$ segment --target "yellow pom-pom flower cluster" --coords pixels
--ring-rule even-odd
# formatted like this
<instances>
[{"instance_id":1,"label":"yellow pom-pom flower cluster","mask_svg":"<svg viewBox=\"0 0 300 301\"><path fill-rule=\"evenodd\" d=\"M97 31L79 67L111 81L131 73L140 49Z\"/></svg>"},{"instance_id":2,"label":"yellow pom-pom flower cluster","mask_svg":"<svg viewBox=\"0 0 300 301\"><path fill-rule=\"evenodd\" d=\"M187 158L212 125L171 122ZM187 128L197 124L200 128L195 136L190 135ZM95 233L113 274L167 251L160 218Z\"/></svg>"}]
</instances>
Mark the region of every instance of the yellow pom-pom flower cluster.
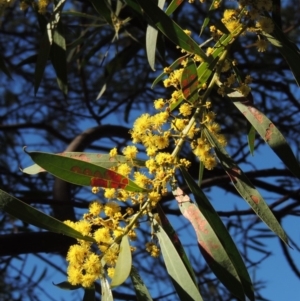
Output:
<instances>
[{"instance_id":1,"label":"yellow pom-pom flower cluster","mask_svg":"<svg viewBox=\"0 0 300 301\"><path fill-rule=\"evenodd\" d=\"M95 201L90 204L88 213L84 214L83 219L77 222L65 221L66 224L78 231L85 236L91 237L96 241L97 249L94 248L92 242L82 240L78 239L78 243L69 248L66 258L69 264L67 271L68 279L69 283L73 285L81 285L84 287L91 287L95 281L103 275L105 267L101 265L101 259L104 258L107 267L106 271L112 278L119 252L118 244L115 244L116 238L124 234L124 228L121 227L120 223L126 221L126 216L129 213L122 215L120 206L115 202L109 202L104 205L97 201ZM132 229L129 238L136 238L136 234Z\"/></svg>"}]
</instances>

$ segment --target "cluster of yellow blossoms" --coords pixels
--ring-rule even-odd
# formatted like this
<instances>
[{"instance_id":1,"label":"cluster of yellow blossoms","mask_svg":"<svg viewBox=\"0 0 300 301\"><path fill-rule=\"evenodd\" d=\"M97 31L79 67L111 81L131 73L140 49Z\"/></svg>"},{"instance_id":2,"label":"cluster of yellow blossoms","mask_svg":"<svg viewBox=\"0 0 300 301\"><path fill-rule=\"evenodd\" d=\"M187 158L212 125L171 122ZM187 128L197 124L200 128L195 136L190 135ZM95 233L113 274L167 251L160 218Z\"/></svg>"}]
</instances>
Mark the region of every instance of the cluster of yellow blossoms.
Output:
<instances>
[{"instance_id":1,"label":"cluster of yellow blossoms","mask_svg":"<svg viewBox=\"0 0 300 301\"><path fill-rule=\"evenodd\" d=\"M94 202L90 205L89 213L85 214L82 220L76 223L68 221L66 223L84 235L90 236L96 241L98 248L97 252L92 251L92 243L78 240L78 244L70 247L67 257L69 263L68 274L68 281L74 285L80 284L85 287L91 286L94 281L103 275L104 264L109 267L104 271L112 278L118 255L118 239L126 233L132 240L136 239L136 234L134 230L140 217L152 211L160 200L168 191L172 183L176 182L175 175L178 168L182 166L188 168L191 164L187 159L179 157L179 152L183 145L189 145L195 155L202 163L204 167L211 170L218 164L212 145L206 135L206 131L210 132L222 146L226 146L226 139L220 132L220 127L216 120L216 115L211 109L211 103L204 95L207 88L206 82L199 87L198 99L191 102L183 95L181 79L184 69L190 58L197 64L201 63L201 57L184 52L186 56L181 59L182 68L174 70L169 66L163 70L168 76L163 83L166 88L173 88L169 99L160 98L154 101L154 107L158 112L152 115L145 113L136 119L130 132L134 144L142 144L148 157L143 167L135 163L139 151L135 145L126 146L122 152L127 161L120 162L110 169L115 172L127 178L132 178L135 184L144 189L144 192L134 192L123 189L108 187L104 188L104 197L110 201L104 205L98 202ZM262 11L269 11L272 7L272 0L240 0L238 9L225 10L222 21L229 32L239 35L246 30L257 33L259 39L257 43L259 51L264 51L263 39L259 36L262 32L270 33L275 29L271 19L260 15ZM237 75L233 73L226 77L217 92L224 96L228 88L234 88L246 96L250 91L249 83L253 80L248 75L243 81L237 79ZM146 251L154 257L158 257L160 253L159 247L152 241L146 244ZM222 63L221 73L226 74L237 63L226 58ZM122 209L116 201L126 202L130 201L137 208L128 207L122 214ZM210 30L214 39L218 39L222 33L215 26L211 26ZM109 154L111 158L116 158L118 154L114 147ZM215 49L208 47L206 53L209 57ZM95 194L99 191L99 187L92 187Z\"/></svg>"},{"instance_id":2,"label":"cluster of yellow blossoms","mask_svg":"<svg viewBox=\"0 0 300 301\"><path fill-rule=\"evenodd\" d=\"M69 263L67 274L69 283L73 285L81 285L84 287L91 287L95 281L101 277L105 272L111 279L114 274L114 268L116 264L119 252L119 248L117 243L115 243L118 238L124 234L124 228L120 226L122 222L126 223L128 218L134 211L129 206L124 214L121 213L121 207L115 202L109 202L104 205L96 200L90 204L88 213L84 214L83 219L77 222L65 221L66 224L78 231L83 235L93 238L97 245L97 250L92 248L93 242L78 239L78 244L72 245L67 254L67 260ZM135 224L127 234L131 240L136 240L136 234L134 230ZM104 265L106 268L104 272Z\"/></svg>"},{"instance_id":3,"label":"cluster of yellow blossoms","mask_svg":"<svg viewBox=\"0 0 300 301\"><path fill-rule=\"evenodd\" d=\"M40 14L45 14L47 12L47 8L52 1L53 0L38 0L37 3L34 3L33 1L32 5L36 5L37 9ZM20 3L20 9L22 10L26 10L29 6L30 2L26 0L21 0Z\"/></svg>"},{"instance_id":4,"label":"cluster of yellow blossoms","mask_svg":"<svg viewBox=\"0 0 300 301\"><path fill-rule=\"evenodd\" d=\"M258 39L257 38L256 44L258 52L262 52L266 51L268 46L268 42L263 36L263 34L269 34L273 32L275 26L271 18L265 16L265 12L269 12L272 10L273 6L272 0L240 0L238 9L228 9L224 11L223 17L221 20L226 27L229 32L237 31L235 33L237 34L245 30L245 31L256 34ZM212 36L217 41L223 33L213 25L210 28Z\"/></svg>"},{"instance_id":5,"label":"cluster of yellow blossoms","mask_svg":"<svg viewBox=\"0 0 300 301\"><path fill-rule=\"evenodd\" d=\"M104 205L98 202L91 203L88 213L84 215L83 220L77 222L65 221L68 225L85 235L92 237L96 242L98 247L97 252L92 251L92 242L78 240L78 244L70 247L67 257L69 263L68 272L68 281L74 285L91 286L95 280L100 278L104 270L103 259L107 267L104 271L112 278L119 251L116 241L126 233L132 241L137 238L134 229L138 222L132 223L132 219L140 212L140 217L152 211L163 195L167 193L170 184L174 182L176 170L181 166L188 168L191 163L184 158L178 158L177 154L164 151L169 147L175 147L182 141L190 144L194 153L203 163L206 168L211 169L215 167L217 162L211 146L206 139L201 130L205 127L214 134L222 145L226 145L226 140L223 135L219 134L220 127L215 121L215 114L210 109L211 103L207 102L202 106L203 112L200 119L195 121L192 126L188 126L190 119L195 111L195 105L182 100L177 112L171 110L170 106L181 97L179 72L169 72L170 85L177 89L169 100L160 99L154 100L154 108L160 112L153 115L146 113L137 118L131 131L132 142L142 144L149 158L145 161L144 171L139 167L138 171L135 161L139 151L135 145L125 147L122 152L127 161L120 162L110 169L125 177L131 177L138 186L145 189L145 192L134 192L108 187L104 188L104 197L110 201ZM146 250L154 257L159 257L160 251L155 243L151 241L146 244ZM116 201L130 201L134 205L138 205L139 209L134 211L132 207L128 207L124 214ZM113 148L108 155L112 158L118 157L117 149ZM187 127L190 129L183 134ZM94 192L98 192L98 187Z\"/></svg>"}]
</instances>

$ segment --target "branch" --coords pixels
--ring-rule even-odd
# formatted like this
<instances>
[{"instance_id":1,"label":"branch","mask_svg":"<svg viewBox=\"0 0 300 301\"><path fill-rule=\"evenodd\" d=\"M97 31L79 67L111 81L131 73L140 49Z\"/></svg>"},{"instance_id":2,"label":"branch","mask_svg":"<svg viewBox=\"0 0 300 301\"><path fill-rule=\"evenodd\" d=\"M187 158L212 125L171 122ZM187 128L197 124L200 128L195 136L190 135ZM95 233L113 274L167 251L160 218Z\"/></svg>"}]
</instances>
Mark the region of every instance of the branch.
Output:
<instances>
[{"instance_id":1,"label":"branch","mask_svg":"<svg viewBox=\"0 0 300 301\"><path fill-rule=\"evenodd\" d=\"M27 233L17 233L5 235L0 236L1 245L0 250L0 256L15 256L21 254L36 253L40 252L55 253L66 254L68 249L71 244L76 244L76 239L65 236L64 235L50 232L31 232Z\"/></svg>"}]
</instances>

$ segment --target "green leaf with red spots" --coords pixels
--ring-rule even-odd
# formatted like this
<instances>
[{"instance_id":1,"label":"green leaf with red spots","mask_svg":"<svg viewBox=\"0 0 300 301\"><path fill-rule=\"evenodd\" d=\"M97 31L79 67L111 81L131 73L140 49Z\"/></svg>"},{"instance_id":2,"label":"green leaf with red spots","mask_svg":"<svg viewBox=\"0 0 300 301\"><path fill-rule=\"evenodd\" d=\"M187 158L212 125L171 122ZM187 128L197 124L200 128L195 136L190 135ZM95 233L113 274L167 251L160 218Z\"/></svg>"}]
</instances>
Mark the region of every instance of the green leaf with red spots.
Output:
<instances>
[{"instance_id":1,"label":"green leaf with red spots","mask_svg":"<svg viewBox=\"0 0 300 301\"><path fill-rule=\"evenodd\" d=\"M109 168L116 166L121 163L125 163L131 166L145 167L145 160L133 159L132 161L127 159L125 156L119 155L112 157L108 154L93 153L81 152L64 152L56 154L65 157L67 157L95 164L102 167ZM25 173L33 175L42 172L46 172L46 170L42 168L37 164L34 164L21 170Z\"/></svg>"},{"instance_id":2,"label":"green leaf with red spots","mask_svg":"<svg viewBox=\"0 0 300 301\"><path fill-rule=\"evenodd\" d=\"M44 229L56 233L62 234L76 239L80 239L88 241L95 242L93 238L88 236L84 236L79 232L60 221L38 210L16 198L5 192L0 189L0 210L5 212L16 218L21 220L26 223L33 225L39 228Z\"/></svg>"},{"instance_id":3,"label":"green leaf with red spots","mask_svg":"<svg viewBox=\"0 0 300 301\"><path fill-rule=\"evenodd\" d=\"M97 187L122 189L135 192L144 192L148 189L141 188L131 180L113 171L95 164L71 158L44 152L27 152L35 163L53 175L65 181L76 185Z\"/></svg>"},{"instance_id":4,"label":"green leaf with red spots","mask_svg":"<svg viewBox=\"0 0 300 301\"><path fill-rule=\"evenodd\" d=\"M223 168L230 178L234 186L238 192L246 202L250 205L253 210L262 221L288 245L288 240L286 235L280 224L260 194L247 177L222 146L220 145L215 136L206 129L204 129L206 136L210 142L215 148L215 152Z\"/></svg>"},{"instance_id":5,"label":"green leaf with red spots","mask_svg":"<svg viewBox=\"0 0 300 301\"><path fill-rule=\"evenodd\" d=\"M158 239L161 249L162 254L168 273L170 276L180 300L191 301L203 301L203 300L199 292L198 288L193 281L176 249L173 244L169 237L164 230L158 223L154 218L153 220L154 228L154 232Z\"/></svg>"},{"instance_id":6,"label":"green leaf with red spots","mask_svg":"<svg viewBox=\"0 0 300 301\"><path fill-rule=\"evenodd\" d=\"M191 277L196 285L198 285L194 271L190 263L183 247L176 232L175 231L168 219L160 205L158 204L156 208L157 209L160 220L161 225L171 240L178 253Z\"/></svg>"},{"instance_id":7,"label":"green leaf with red spots","mask_svg":"<svg viewBox=\"0 0 300 301\"><path fill-rule=\"evenodd\" d=\"M172 0L172 1L167 8L165 12L168 16L172 14L183 2L183 0Z\"/></svg>"},{"instance_id":8,"label":"green leaf with red spots","mask_svg":"<svg viewBox=\"0 0 300 301\"><path fill-rule=\"evenodd\" d=\"M199 48L199 45L189 36L182 30L178 24L177 24L163 11L152 1L136 0L144 11L144 13L148 20L153 24L150 25L156 26L159 31L160 31L169 39L176 45L180 46L180 47L188 52L199 55L204 61L210 61L203 50Z\"/></svg>"},{"instance_id":9,"label":"green leaf with red spots","mask_svg":"<svg viewBox=\"0 0 300 301\"><path fill-rule=\"evenodd\" d=\"M225 260L229 262L226 258L229 257L231 263L226 271L226 267L222 266L222 262L218 262L214 260L221 260L221 255L216 258L211 258L206 251L206 256L209 265L213 265L213 270L224 285L234 293L239 296L244 300L244 293L250 300L254 300L254 296L253 287L247 269L237 248L226 228L217 213L214 209L210 202L191 176L183 166L181 170L183 176L192 193L199 208L199 211L205 220L209 226L215 234L223 248L222 255ZM210 244L210 240L206 240L204 235L205 246L213 248L215 244ZM201 222L199 225L199 230L194 229L199 232L201 228ZM180 193L175 192L176 196L180 197ZM182 195L183 199L178 200L182 202L186 196ZM197 226L200 217L197 212L198 217ZM202 250L205 254L205 250L202 246ZM192 212L196 209L192 208ZM236 287L232 286L236 283ZM179 204L181 207L183 204ZM238 277L235 277L236 273Z\"/></svg>"},{"instance_id":10,"label":"green leaf with red spots","mask_svg":"<svg viewBox=\"0 0 300 301\"><path fill-rule=\"evenodd\" d=\"M188 58L187 63L182 73L181 80L181 87L183 95L186 100L190 102L196 102L198 99L198 83L197 68L195 62L190 58Z\"/></svg>"},{"instance_id":11,"label":"green leaf with red spots","mask_svg":"<svg viewBox=\"0 0 300 301\"><path fill-rule=\"evenodd\" d=\"M271 120L267 118L264 114L255 107L250 100L245 97L238 91L231 92L227 95L233 102L233 103L247 119L251 123L258 133L277 155L296 177L300 179L300 165L298 161L294 155L290 147L286 141L284 137Z\"/></svg>"}]
</instances>

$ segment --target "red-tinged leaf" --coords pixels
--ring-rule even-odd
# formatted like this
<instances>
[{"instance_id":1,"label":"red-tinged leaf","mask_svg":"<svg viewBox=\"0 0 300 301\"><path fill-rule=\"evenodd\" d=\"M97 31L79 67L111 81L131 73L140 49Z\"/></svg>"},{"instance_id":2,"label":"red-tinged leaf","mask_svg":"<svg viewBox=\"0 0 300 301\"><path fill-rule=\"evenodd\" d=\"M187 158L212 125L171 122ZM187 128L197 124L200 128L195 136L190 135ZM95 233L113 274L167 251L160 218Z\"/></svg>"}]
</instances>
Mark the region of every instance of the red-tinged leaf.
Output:
<instances>
[{"instance_id":1,"label":"red-tinged leaf","mask_svg":"<svg viewBox=\"0 0 300 301\"><path fill-rule=\"evenodd\" d=\"M159 204L158 203L157 209L159 216L161 224L161 225L169 237L177 251L185 266L191 277L196 285L198 285L194 271L190 263L179 238L177 234L171 224L167 218L167 217Z\"/></svg>"},{"instance_id":2,"label":"red-tinged leaf","mask_svg":"<svg viewBox=\"0 0 300 301\"><path fill-rule=\"evenodd\" d=\"M253 126L262 138L266 142L282 161L290 170L294 175L300 179L300 165L298 161L294 155L290 147L286 141L284 137L271 120L269 119L250 102L238 91L231 92L227 95L233 102L233 103L247 119Z\"/></svg>"},{"instance_id":3,"label":"red-tinged leaf","mask_svg":"<svg viewBox=\"0 0 300 301\"><path fill-rule=\"evenodd\" d=\"M212 270L219 280L227 287L229 291L241 300L245 300L245 295L243 287L236 270L228 254L212 227L196 205L192 203L188 195L184 195L182 189L177 188L173 193L178 203L181 212L185 218L187 218L195 230L201 253Z\"/></svg>"},{"instance_id":4,"label":"red-tinged leaf","mask_svg":"<svg viewBox=\"0 0 300 301\"><path fill-rule=\"evenodd\" d=\"M247 177L222 146L220 145L215 136L206 129L205 130L206 136L210 142L215 148L215 152L222 165L222 166L230 178L234 186L238 192L243 198L251 207L260 219L275 233L288 245L288 240L286 235L280 224L266 203L263 198L250 181Z\"/></svg>"},{"instance_id":5,"label":"red-tinged leaf","mask_svg":"<svg viewBox=\"0 0 300 301\"><path fill-rule=\"evenodd\" d=\"M189 36L164 12L152 1L136 0L140 5L148 19L168 38L176 45L180 46L180 47L188 52L199 55L204 61L209 61L209 59L206 55L204 51L200 49L197 43Z\"/></svg>"},{"instance_id":6,"label":"red-tinged leaf","mask_svg":"<svg viewBox=\"0 0 300 301\"><path fill-rule=\"evenodd\" d=\"M40 228L53 232L61 234L78 239L94 242L93 238L88 236L84 236L79 232L60 221L38 210L16 198L1 190L0 191L0 210L4 211L9 214L22 221Z\"/></svg>"},{"instance_id":7,"label":"red-tinged leaf","mask_svg":"<svg viewBox=\"0 0 300 301\"><path fill-rule=\"evenodd\" d=\"M168 16L172 14L183 2L185 0L172 0L172 1L167 8L165 12Z\"/></svg>"},{"instance_id":8,"label":"red-tinged leaf","mask_svg":"<svg viewBox=\"0 0 300 301\"><path fill-rule=\"evenodd\" d=\"M168 273L170 276L180 300L191 301L201 301L203 300L201 296L197 287L190 276L186 268L173 244L169 237L164 230L158 223L155 219L153 219L154 229L155 234L158 238L161 249L162 254Z\"/></svg>"},{"instance_id":9,"label":"red-tinged leaf","mask_svg":"<svg viewBox=\"0 0 300 301\"><path fill-rule=\"evenodd\" d=\"M90 163L75 159L49 153L39 152L26 152L29 154L33 161L53 175L63 180L77 185L86 186L94 186L98 187L122 189L129 191L140 192L148 191L146 189L142 188L129 179L113 171L103 167Z\"/></svg>"},{"instance_id":10,"label":"red-tinged leaf","mask_svg":"<svg viewBox=\"0 0 300 301\"><path fill-rule=\"evenodd\" d=\"M95 164L102 167L109 168L119 165L121 163L125 163L130 166L134 166L145 167L145 161L136 159L132 160L128 160L125 156L119 155L112 157L108 154L93 153L79 152L64 152L56 154L65 157L67 157ZM45 172L47 171L36 164L34 164L21 170L22 172L33 175L41 172Z\"/></svg>"},{"instance_id":11,"label":"red-tinged leaf","mask_svg":"<svg viewBox=\"0 0 300 301\"><path fill-rule=\"evenodd\" d=\"M189 58L185 67L182 73L181 80L181 87L183 95L186 100L190 102L194 102L198 100L198 82L197 69L196 65L193 60Z\"/></svg>"},{"instance_id":12,"label":"red-tinged leaf","mask_svg":"<svg viewBox=\"0 0 300 301\"><path fill-rule=\"evenodd\" d=\"M185 181L189 187L194 196L196 202L201 212L217 236L228 255L231 261L235 268L243 287L245 294L250 300L254 300L254 296L253 287L247 269L237 248L226 228L215 210L199 186L195 182L191 176L185 168L180 168Z\"/></svg>"}]
</instances>

